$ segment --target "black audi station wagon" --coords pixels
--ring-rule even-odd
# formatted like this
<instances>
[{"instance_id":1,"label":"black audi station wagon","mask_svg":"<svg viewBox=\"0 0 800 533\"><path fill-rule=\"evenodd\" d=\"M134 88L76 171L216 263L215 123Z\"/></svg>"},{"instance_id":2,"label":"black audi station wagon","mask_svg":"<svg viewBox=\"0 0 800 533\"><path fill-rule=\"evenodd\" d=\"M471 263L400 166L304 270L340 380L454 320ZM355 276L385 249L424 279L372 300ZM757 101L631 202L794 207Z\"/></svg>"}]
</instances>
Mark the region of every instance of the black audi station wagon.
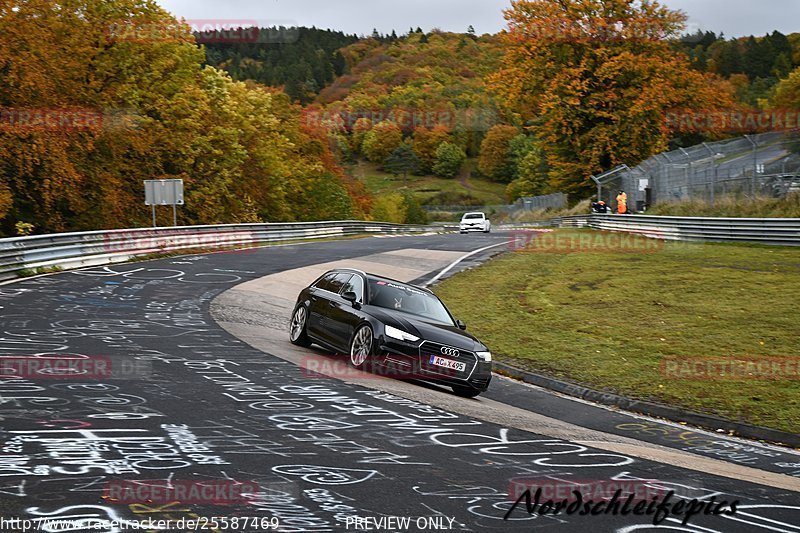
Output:
<instances>
[{"instance_id":1,"label":"black audi station wagon","mask_svg":"<svg viewBox=\"0 0 800 533\"><path fill-rule=\"evenodd\" d=\"M351 269L336 269L325 274L300 293L290 321L290 339L293 344L307 347L314 343L337 353L347 354L350 364L358 369L437 382L449 385L457 395L470 398L475 397L488 388L491 379L492 355L486 346L466 331L466 324L455 319L441 300L429 290L386 278Z\"/></svg>"}]
</instances>

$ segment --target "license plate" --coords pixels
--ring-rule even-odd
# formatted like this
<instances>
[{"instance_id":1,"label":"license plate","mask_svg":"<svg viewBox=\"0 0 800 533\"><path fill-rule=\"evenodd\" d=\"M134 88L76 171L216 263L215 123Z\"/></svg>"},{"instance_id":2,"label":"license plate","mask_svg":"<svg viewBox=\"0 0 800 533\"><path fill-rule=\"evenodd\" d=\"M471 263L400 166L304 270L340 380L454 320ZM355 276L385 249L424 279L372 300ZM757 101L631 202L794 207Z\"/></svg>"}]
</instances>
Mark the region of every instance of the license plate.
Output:
<instances>
[{"instance_id":1,"label":"license plate","mask_svg":"<svg viewBox=\"0 0 800 533\"><path fill-rule=\"evenodd\" d=\"M431 356L430 364L437 366L454 370L461 372L466 371L466 363L451 360L436 356Z\"/></svg>"}]
</instances>

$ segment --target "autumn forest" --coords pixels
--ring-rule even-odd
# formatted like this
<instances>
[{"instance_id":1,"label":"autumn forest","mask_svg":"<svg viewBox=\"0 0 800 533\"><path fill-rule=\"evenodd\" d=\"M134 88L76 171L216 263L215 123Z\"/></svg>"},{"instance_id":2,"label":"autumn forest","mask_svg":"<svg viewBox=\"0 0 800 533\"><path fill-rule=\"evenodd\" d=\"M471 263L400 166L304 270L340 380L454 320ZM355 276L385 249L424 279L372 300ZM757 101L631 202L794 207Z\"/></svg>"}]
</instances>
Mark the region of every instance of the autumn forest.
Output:
<instances>
[{"instance_id":1,"label":"autumn forest","mask_svg":"<svg viewBox=\"0 0 800 533\"><path fill-rule=\"evenodd\" d=\"M148 226L150 214L143 201L143 179L184 179L187 200L179 215L179 224L200 224L349 219L426 222L420 199L402 188L389 194L376 194L354 170L363 167L409 182L426 175L439 180L480 179L500 189L507 203L527 195L567 192L576 200L590 197L591 175L623 163L633 166L660 151L741 134L712 129L690 132L672 130L664 117L670 110L800 109L800 33L729 38L709 31L687 34L685 15L655 3L630 0L516 0L505 13L507 29L496 35L414 28L358 36L313 28L248 28L225 32L199 32L147 0L0 0L0 235L46 232Z\"/></svg>"}]
</instances>

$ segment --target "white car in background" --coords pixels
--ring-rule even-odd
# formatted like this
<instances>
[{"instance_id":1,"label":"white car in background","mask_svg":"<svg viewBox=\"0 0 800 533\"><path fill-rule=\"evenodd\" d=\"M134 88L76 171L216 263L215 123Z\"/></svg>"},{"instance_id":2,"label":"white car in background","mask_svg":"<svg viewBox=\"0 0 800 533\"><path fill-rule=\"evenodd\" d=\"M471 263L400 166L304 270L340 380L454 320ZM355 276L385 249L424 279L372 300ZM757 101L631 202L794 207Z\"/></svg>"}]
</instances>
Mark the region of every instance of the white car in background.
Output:
<instances>
[{"instance_id":1,"label":"white car in background","mask_svg":"<svg viewBox=\"0 0 800 533\"><path fill-rule=\"evenodd\" d=\"M479 231L485 233L491 233L491 223L486 216L485 213L479 212L474 212L472 213L467 213L463 216L459 226L460 232L463 234L470 232Z\"/></svg>"}]
</instances>

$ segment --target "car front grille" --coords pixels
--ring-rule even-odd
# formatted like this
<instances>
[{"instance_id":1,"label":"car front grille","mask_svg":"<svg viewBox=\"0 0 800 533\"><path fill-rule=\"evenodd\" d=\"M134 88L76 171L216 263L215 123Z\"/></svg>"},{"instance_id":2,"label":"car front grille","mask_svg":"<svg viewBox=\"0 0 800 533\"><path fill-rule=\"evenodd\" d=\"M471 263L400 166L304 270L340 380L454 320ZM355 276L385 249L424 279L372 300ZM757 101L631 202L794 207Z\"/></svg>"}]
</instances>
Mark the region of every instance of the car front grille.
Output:
<instances>
[{"instance_id":1,"label":"car front grille","mask_svg":"<svg viewBox=\"0 0 800 533\"><path fill-rule=\"evenodd\" d=\"M478 359L474 352L458 349L454 347L428 341L424 341L420 347L420 367L423 372L433 374L440 376L452 377L460 379L468 379L474 370ZM466 366L465 370L461 371L446 368L431 364L431 360L432 356L441 357L445 359L465 363ZM443 348L449 353L442 353Z\"/></svg>"}]
</instances>

